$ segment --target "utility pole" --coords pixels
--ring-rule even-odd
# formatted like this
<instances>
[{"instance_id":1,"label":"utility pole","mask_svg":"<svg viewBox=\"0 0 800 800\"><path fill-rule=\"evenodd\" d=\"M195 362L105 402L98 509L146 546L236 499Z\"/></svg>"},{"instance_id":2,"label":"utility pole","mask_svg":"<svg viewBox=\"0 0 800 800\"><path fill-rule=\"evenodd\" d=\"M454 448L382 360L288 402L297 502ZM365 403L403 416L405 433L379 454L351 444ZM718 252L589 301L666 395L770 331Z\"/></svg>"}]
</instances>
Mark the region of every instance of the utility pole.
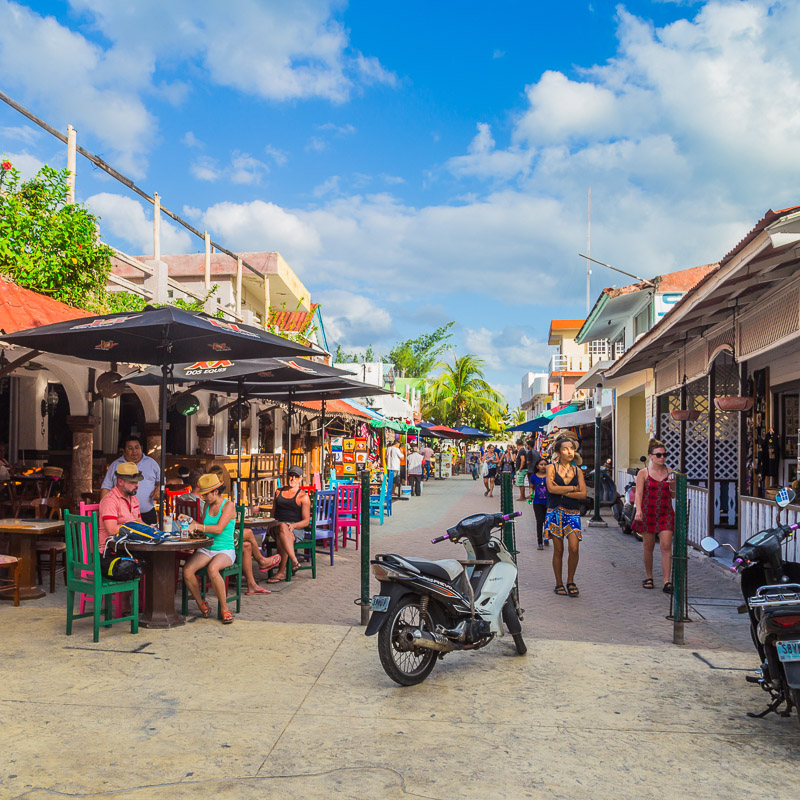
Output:
<instances>
[{"instance_id":1,"label":"utility pole","mask_svg":"<svg viewBox=\"0 0 800 800\"><path fill-rule=\"evenodd\" d=\"M591 308L591 291L590 287L592 270L591 269L591 187L588 191L587 218L587 235L586 264L587 268L586 281L586 313L588 318Z\"/></svg>"},{"instance_id":2,"label":"utility pole","mask_svg":"<svg viewBox=\"0 0 800 800\"><path fill-rule=\"evenodd\" d=\"M597 382L594 397L595 416L594 469L594 501L593 518L588 522L589 527L607 527L600 514L600 499L602 490L601 453L602 400L602 384Z\"/></svg>"}]
</instances>

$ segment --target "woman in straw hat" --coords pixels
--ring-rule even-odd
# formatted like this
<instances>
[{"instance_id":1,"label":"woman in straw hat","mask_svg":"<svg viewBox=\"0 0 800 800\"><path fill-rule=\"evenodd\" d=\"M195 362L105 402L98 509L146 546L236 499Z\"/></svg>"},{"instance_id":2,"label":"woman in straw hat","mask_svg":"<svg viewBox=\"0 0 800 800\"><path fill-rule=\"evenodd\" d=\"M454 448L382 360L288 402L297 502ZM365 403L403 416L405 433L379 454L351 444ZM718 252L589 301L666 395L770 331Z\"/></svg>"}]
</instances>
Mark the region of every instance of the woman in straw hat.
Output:
<instances>
[{"instance_id":1,"label":"woman in straw hat","mask_svg":"<svg viewBox=\"0 0 800 800\"><path fill-rule=\"evenodd\" d=\"M234 540L236 518L234 504L222 495L223 484L218 475L211 473L200 477L196 491L206 502L203 523L192 521L189 526L190 532L198 531L211 537L213 541L209 548L200 548L189 558L184 567L183 576L186 585L196 602L203 618L208 618L210 614L210 606L201 596L196 572L205 566L219 604L222 623L227 624L233 623L233 616L227 606L224 581L220 574L220 570L232 565L235 561L236 554Z\"/></svg>"}]
</instances>

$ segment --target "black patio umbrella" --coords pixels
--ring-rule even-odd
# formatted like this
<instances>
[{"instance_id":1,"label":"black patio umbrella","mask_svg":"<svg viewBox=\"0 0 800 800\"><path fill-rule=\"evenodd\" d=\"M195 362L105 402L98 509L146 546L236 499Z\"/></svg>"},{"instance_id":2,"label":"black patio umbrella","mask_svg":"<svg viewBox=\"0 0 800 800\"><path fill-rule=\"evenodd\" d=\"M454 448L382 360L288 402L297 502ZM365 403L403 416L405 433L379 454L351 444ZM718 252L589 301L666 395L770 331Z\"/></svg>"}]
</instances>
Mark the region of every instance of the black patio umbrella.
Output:
<instances>
[{"instance_id":1,"label":"black patio umbrella","mask_svg":"<svg viewBox=\"0 0 800 800\"><path fill-rule=\"evenodd\" d=\"M317 351L251 326L226 321L203 314L168 306L160 308L147 307L141 312L103 315L53 324L2 336L9 343L47 352L97 361L109 361L159 365L161 369L161 454L160 461L162 498L165 490L165 468L167 389L170 364L219 360L263 359L268 357L314 355ZM159 522L163 525L163 502Z\"/></svg>"}]
</instances>

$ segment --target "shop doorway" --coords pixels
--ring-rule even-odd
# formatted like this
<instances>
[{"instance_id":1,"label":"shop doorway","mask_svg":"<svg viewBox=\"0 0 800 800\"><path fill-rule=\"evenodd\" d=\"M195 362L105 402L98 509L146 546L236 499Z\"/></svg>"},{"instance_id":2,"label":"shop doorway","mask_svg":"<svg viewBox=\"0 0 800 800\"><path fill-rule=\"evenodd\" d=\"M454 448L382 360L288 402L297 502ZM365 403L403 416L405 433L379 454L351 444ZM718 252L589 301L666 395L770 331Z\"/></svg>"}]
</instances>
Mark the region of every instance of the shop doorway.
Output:
<instances>
[{"instance_id":1,"label":"shop doorway","mask_svg":"<svg viewBox=\"0 0 800 800\"><path fill-rule=\"evenodd\" d=\"M119 423L118 452L121 451L123 439L128 436L138 436L144 445L145 414L141 403L137 396L131 391L126 391L120 396Z\"/></svg>"},{"instance_id":2,"label":"shop doorway","mask_svg":"<svg viewBox=\"0 0 800 800\"><path fill-rule=\"evenodd\" d=\"M46 401L47 405L48 427L48 448L50 454L71 455L72 436L67 423L67 418L70 414L69 403L66 392L60 383L48 383L48 388Z\"/></svg>"}]
</instances>

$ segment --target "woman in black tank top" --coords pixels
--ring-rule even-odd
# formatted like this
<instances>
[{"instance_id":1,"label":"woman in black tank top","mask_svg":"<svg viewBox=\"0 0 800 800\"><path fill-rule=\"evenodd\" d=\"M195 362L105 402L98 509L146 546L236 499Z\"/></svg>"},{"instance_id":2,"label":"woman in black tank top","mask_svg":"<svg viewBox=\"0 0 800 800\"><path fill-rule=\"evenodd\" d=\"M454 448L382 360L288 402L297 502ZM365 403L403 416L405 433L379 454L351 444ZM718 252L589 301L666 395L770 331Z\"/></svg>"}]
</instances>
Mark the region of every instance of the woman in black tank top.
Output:
<instances>
[{"instance_id":1,"label":"woman in black tank top","mask_svg":"<svg viewBox=\"0 0 800 800\"><path fill-rule=\"evenodd\" d=\"M290 467L288 477L288 486L282 487L276 493L274 505L274 517L279 524L275 529L275 538L278 551L281 556L281 561L277 573L267 581L273 584L286 579L287 561L291 560L294 570L300 566L295 553L294 546L296 539L304 537L304 529L310 525L310 498L300 487L302 472L298 467Z\"/></svg>"},{"instance_id":2,"label":"woman in black tank top","mask_svg":"<svg viewBox=\"0 0 800 800\"><path fill-rule=\"evenodd\" d=\"M548 511L544 526L545 536L553 541L553 568L556 582L555 593L562 596L578 597L579 589L573 581L579 558L579 543L582 538L580 516L581 505L579 501L586 498L586 488L582 472L572 463L575 456L574 443L569 439L561 439L556 442L553 453L554 463L547 466L546 480L548 495ZM566 588L562 582L564 540L566 539L568 549L568 572Z\"/></svg>"}]
</instances>

